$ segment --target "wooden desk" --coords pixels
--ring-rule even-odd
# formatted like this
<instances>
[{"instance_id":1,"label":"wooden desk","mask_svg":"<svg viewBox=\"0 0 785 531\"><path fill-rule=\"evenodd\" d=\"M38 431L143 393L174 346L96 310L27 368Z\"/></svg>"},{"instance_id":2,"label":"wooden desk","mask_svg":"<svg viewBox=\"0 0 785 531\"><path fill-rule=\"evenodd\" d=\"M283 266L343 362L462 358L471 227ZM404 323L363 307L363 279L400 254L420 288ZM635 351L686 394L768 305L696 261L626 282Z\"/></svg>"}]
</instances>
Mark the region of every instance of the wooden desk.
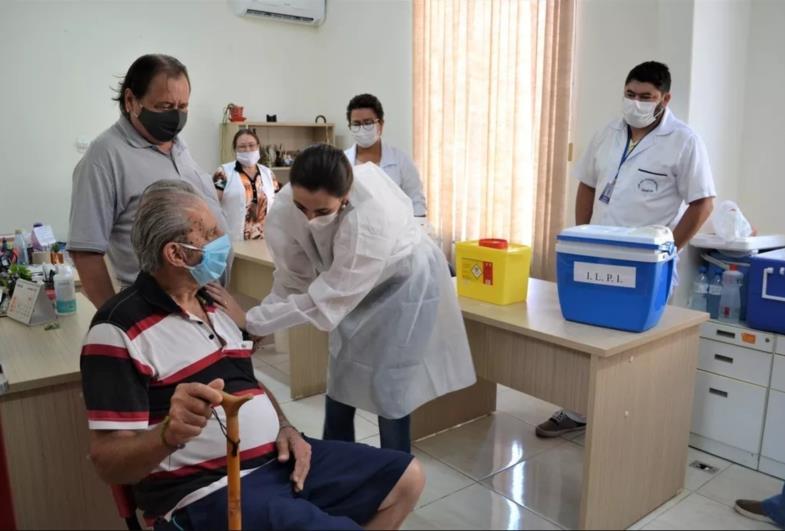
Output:
<instances>
[{"instance_id":1,"label":"wooden desk","mask_svg":"<svg viewBox=\"0 0 785 531\"><path fill-rule=\"evenodd\" d=\"M527 302L508 306L498 306L460 297L460 301L479 381L474 387L448 395L419 408L412 416L412 437L419 438L495 411L496 382L587 415L588 421L579 527L584 528L626 528L678 493L684 482L700 324L708 318L706 314L671 306L666 309L659 326L640 334L611 330L565 321L561 314L555 284L532 279ZM325 334L314 335L310 344L290 344L291 388L308 389L313 395L325 390L327 348ZM265 295L259 287L270 285L272 262L263 242L246 242L236 248L235 264L244 272L232 281L242 292L257 285L259 298ZM294 368L309 365L320 368L307 373L307 385L300 387L302 372Z\"/></svg>"},{"instance_id":2,"label":"wooden desk","mask_svg":"<svg viewBox=\"0 0 785 531\"><path fill-rule=\"evenodd\" d=\"M108 486L100 480L87 456L89 435L86 414L81 392L79 356L83 339L95 310L83 294L77 293L77 315L59 318L60 328L47 331L43 326L28 327L8 318L0 318L0 360L10 385L9 392L0 396L0 422L4 455L0 455L0 469L6 469L9 489L0 484L1 507L13 506L16 529L124 529L125 525L118 515Z\"/></svg>"},{"instance_id":3,"label":"wooden desk","mask_svg":"<svg viewBox=\"0 0 785 531\"><path fill-rule=\"evenodd\" d=\"M561 315L555 283L531 280L527 304L499 307L467 299L460 300L478 376L585 414L588 418L579 528L608 529L626 528L678 493L684 485L700 325L709 317L705 314L671 306L667 308L658 326L641 334L609 330L565 321Z\"/></svg>"}]
</instances>

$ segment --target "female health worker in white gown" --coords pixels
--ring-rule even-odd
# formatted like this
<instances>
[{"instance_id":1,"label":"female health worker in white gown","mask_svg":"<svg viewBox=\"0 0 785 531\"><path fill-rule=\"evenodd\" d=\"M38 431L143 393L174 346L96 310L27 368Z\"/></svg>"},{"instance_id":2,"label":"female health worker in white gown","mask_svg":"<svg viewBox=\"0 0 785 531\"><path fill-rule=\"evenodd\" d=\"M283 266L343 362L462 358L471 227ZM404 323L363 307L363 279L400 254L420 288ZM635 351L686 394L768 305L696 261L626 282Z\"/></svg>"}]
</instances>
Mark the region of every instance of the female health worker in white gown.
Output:
<instances>
[{"instance_id":1,"label":"female health worker in white gown","mask_svg":"<svg viewBox=\"0 0 785 531\"><path fill-rule=\"evenodd\" d=\"M280 191L267 219L266 238L276 266L271 294L245 314L220 286L210 285L211 294L251 335L262 336L307 322L329 333L330 353L324 439L354 440L353 422L355 407L378 414L382 447L410 451L410 414L418 407L438 397L474 384L476 378L460 308L444 255L419 226L413 216L411 201L379 167L370 162L353 168L341 150L322 144L305 149L297 158L290 172L290 183Z\"/></svg>"}]
</instances>

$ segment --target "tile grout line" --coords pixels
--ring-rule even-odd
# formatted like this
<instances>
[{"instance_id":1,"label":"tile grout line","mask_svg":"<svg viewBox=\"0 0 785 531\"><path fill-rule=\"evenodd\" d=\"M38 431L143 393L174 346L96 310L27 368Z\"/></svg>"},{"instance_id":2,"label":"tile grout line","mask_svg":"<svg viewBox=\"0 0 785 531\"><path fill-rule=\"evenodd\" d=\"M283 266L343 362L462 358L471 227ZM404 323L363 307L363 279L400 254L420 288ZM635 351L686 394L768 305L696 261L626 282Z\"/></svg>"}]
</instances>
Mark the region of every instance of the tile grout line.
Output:
<instances>
[{"instance_id":1,"label":"tile grout line","mask_svg":"<svg viewBox=\"0 0 785 531\"><path fill-rule=\"evenodd\" d=\"M641 530L643 529L657 520L661 517L673 510L686 500L693 494L696 492L690 490L685 487L683 490L687 493L682 499L677 502L671 507L659 514L653 517L639 528ZM636 523L643 521L648 518L659 509L659 507L642 518ZM675 498L683 494L680 492ZM672 500L668 500L664 505L670 502Z\"/></svg>"},{"instance_id":2,"label":"tile grout line","mask_svg":"<svg viewBox=\"0 0 785 531\"><path fill-rule=\"evenodd\" d=\"M445 461L422 448L415 443L412 443L413 447L427 455L440 463L444 465L475 483L479 483L479 481L449 463L445 462Z\"/></svg>"},{"instance_id":3,"label":"tile grout line","mask_svg":"<svg viewBox=\"0 0 785 531\"><path fill-rule=\"evenodd\" d=\"M728 508L733 509L733 507L708 497L701 494L696 491L689 491L690 493L672 507L665 511L649 522L647 522L644 528L652 524L667 514L674 510L688 499L693 496L697 496L706 500L710 502L713 502Z\"/></svg>"},{"instance_id":4,"label":"tile grout line","mask_svg":"<svg viewBox=\"0 0 785 531\"><path fill-rule=\"evenodd\" d=\"M419 446L415 442L413 445L423 452L453 469L466 476L473 481L481 482L494 476L510 469L554 449L564 445L566 443L571 441L560 437L553 440L558 440L558 444L552 447L542 449L542 450L535 452L513 463L508 465L501 469L493 472L478 479L475 478L458 469L454 466L428 451ZM428 440L433 436L430 436L419 440ZM583 448L582 446L575 443L578 447Z\"/></svg>"},{"instance_id":5,"label":"tile grout line","mask_svg":"<svg viewBox=\"0 0 785 531\"><path fill-rule=\"evenodd\" d=\"M415 508L413 512L417 512L419 510L427 507L439 501L441 501L450 496L454 495L475 485L477 485L480 483L476 481L472 483L451 493L430 502L421 506Z\"/></svg>"},{"instance_id":6,"label":"tile grout line","mask_svg":"<svg viewBox=\"0 0 785 531\"><path fill-rule=\"evenodd\" d=\"M474 481L467 485L449 493L444 495L418 507L415 507L415 511L426 507L431 505L436 502L441 501L468 488L477 485L483 486L479 483Z\"/></svg>"},{"instance_id":7,"label":"tile grout line","mask_svg":"<svg viewBox=\"0 0 785 531\"><path fill-rule=\"evenodd\" d=\"M479 484L483 486L491 491L507 500L521 508L547 521L561 529L567 530L568 528L553 520L549 517L540 513L533 509L510 498L503 493L498 491L494 488L485 484L481 483Z\"/></svg>"}]
</instances>

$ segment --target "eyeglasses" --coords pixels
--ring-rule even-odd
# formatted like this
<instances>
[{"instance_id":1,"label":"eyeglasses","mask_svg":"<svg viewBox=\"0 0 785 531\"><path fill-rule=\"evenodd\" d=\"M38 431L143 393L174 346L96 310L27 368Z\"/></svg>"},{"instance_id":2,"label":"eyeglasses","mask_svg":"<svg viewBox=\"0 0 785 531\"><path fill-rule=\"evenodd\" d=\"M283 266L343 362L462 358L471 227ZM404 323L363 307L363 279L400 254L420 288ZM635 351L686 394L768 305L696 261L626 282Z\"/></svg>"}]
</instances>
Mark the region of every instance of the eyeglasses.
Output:
<instances>
[{"instance_id":1,"label":"eyeglasses","mask_svg":"<svg viewBox=\"0 0 785 531\"><path fill-rule=\"evenodd\" d=\"M355 133L360 131L361 128L367 131L371 131L377 123L381 123L379 119L368 119L361 122L356 121L354 122L350 122L349 127L350 131Z\"/></svg>"},{"instance_id":2,"label":"eyeglasses","mask_svg":"<svg viewBox=\"0 0 785 531\"><path fill-rule=\"evenodd\" d=\"M190 250L201 252L204 252L204 249L201 247L197 247L193 245L183 242L174 242Z\"/></svg>"},{"instance_id":3,"label":"eyeglasses","mask_svg":"<svg viewBox=\"0 0 785 531\"><path fill-rule=\"evenodd\" d=\"M238 144L235 149L239 152L247 152L258 151L259 149L259 145L257 144Z\"/></svg>"}]
</instances>

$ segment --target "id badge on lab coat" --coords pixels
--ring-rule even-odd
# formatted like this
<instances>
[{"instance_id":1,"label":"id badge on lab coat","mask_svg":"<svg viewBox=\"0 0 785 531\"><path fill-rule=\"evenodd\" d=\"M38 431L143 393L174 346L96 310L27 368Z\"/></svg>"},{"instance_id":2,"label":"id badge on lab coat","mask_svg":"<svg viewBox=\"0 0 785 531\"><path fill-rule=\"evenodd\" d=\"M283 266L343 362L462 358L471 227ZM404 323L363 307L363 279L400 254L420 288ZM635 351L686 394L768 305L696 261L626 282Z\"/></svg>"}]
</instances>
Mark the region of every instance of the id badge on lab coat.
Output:
<instances>
[{"instance_id":1,"label":"id badge on lab coat","mask_svg":"<svg viewBox=\"0 0 785 531\"><path fill-rule=\"evenodd\" d=\"M615 187L616 179L612 179L614 180L609 181L604 188L599 200L600 201L606 204L609 204L612 195Z\"/></svg>"},{"instance_id":2,"label":"id badge on lab coat","mask_svg":"<svg viewBox=\"0 0 785 531\"><path fill-rule=\"evenodd\" d=\"M614 178L608 181L604 188L599 200L605 204L609 204L612 195L622 167L625 162L637 144L631 146L631 131L628 126L627 144L626 142L625 147L623 152Z\"/></svg>"}]
</instances>

